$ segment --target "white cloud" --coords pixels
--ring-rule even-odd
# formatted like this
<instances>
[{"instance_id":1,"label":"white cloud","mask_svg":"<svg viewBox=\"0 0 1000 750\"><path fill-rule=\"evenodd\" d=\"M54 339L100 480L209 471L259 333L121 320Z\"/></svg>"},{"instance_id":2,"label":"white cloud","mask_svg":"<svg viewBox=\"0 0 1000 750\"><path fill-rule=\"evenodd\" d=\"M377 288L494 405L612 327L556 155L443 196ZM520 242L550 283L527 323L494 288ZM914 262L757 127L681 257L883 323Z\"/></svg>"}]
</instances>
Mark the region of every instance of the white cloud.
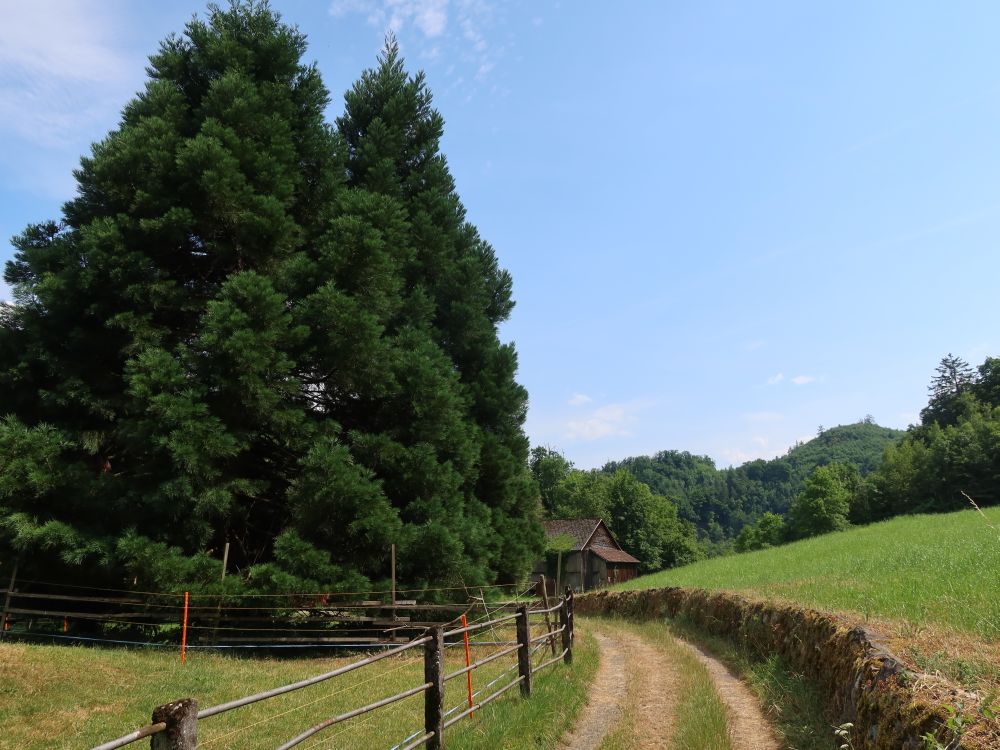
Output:
<instances>
[{"instance_id":1,"label":"white cloud","mask_svg":"<svg viewBox=\"0 0 1000 750\"><path fill-rule=\"evenodd\" d=\"M808 384L815 381L817 377L810 375L799 375L792 378L791 381L794 384L798 386Z\"/></svg>"},{"instance_id":2,"label":"white cloud","mask_svg":"<svg viewBox=\"0 0 1000 750\"><path fill-rule=\"evenodd\" d=\"M448 0L334 0L330 7L330 13L337 18L350 14L363 14L370 25L388 28L394 32L398 32L411 23L426 37L431 38L440 36L445 32L448 21Z\"/></svg>"},{"instance_id":3,"label":"white cloud","mask_svg":"<svg viewBox=\"0 0 1000 750\"><path fill-rule=\"evenodd\" d=\"M784 380L784 374L779 372L772 376L767 379L767 385L775 385L779 383Z\"/></svg>"},{"instance_id":4,"label":"white cloud","mask_svg":"<svg viewBox=\"0 0 1000 750\"><path fill-rule=\"evenodd\" d=\"M593 402L593 399L587 395L582 393L574 393L572 397L569 399L568 404L572 406L578 406Z\"/></svg>"},{"instance_id":5,"label":"white cloud","mask_svg":"<svg viewBox=\"0 0 1000 750\"><path fill-rule=\"evenodd\" d=\"M116 48L114 15L101 3L43 0L38 2L5 4L0 32L0 131L24 140L50 147L65 146L67 140L79 138L79 132L106 118L108 111L116 111L133 86L129 76L143 68L139 63L126 59Z\"/></svg>"},{"instance_id":6,"label":"white cloud","mask_svg":"<svg viewBox=\"0 0 1000 750\"><path fill-rule=\"evenodd\" d=\"M769 459L777 455L777 452L764 446L757 445L756 447L744 449L738 448L731 448L723 449L722 454L725 463L735 466L758 459Z\"/></svg>"},{"instance_id":7,"label":"white cloud","mask_svg":"<svg viewBox=\"0 0 1000 750\"><path fill-rule=\"evenodd\" d=\"M506 50L504 46L493 46L487 37L486 31L493 26L494 4L485 0L332 0L329 12L335 17L363 15L369 25L403 35L410 28L417 29L426 46L417 53L423 59L432 61L442 57L459 61L468 74L451 85L460 85L463 80L481 81L489 76ZM446 75L451 75L453 71L449 69Z\"/></svg>"},{"instance_id":8,"label":"white cloud","mask_svg":"<svg viewBox=\"0 0 1000 750\"><path fill-rule=\"evenodd\" d=\"M566 439L571 440L593 441L608 437L626 437L632 434L629 428L637 422L638 418L635 412L641 408L642 404L632 403L630 404L609 404L595 409L587 418L571 420L566 423L564 433Z\"/></svg>"}]
</instances>

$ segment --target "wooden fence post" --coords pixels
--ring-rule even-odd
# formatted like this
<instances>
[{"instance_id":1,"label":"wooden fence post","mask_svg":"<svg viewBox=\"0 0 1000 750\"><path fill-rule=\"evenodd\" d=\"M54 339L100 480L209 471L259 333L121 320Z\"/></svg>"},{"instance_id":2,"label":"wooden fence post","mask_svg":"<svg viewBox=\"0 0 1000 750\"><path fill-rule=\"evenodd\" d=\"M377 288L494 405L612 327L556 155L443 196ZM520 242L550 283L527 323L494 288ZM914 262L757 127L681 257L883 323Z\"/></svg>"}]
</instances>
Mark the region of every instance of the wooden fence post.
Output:
<instances>
[{"instance_id":1,"label":"wooden fence post","mask_svg":"<svg viewBox=\"0 0 1000 750\"><path fill-rule=\"evenodd\" d=\"M574 593L571 587L567 586L565 593L567 609L567 627L569 635L569 653L570 657L569 661L571 661L572 648L575 638Z\"/></svg>"},{"instance_id":2,"label":"wooden fence post","mask_svg":"<svg viewBox=\"0 0 1000 750\"><path fill-rule=\"evenodd\" d=\"M16 581L19 563L19 557L15 560L9 584L8 585L4 601L2 612L0 616L0 640L3 640L6 631L8 627L8 611L10 607L10 603Z\"/></svg>"},{"instance_id":3,"label":"wooden fence post","mask_svg":"<svg viewBox=\"0 0 1000 750\"><path fill-rule=\"evenodd\" d=\"M559 610L559 621L562 628L561 636L562 640L562 647L564 651L564 663L568 664L572 663L572 641L569 623L568 603L568 599L564 597Z\"/></svg>"},{"instance_id":4,"label":"wooden fence post","mask_svg":"<svg viewBox=\"0 0 1000 750\"><path fill-rule=\"evenodd\" d=\"M518 652L518 667L519 675L523 678L520 684L520 689L522 697L530 697L532 676L531 665L530 636L530 630L527 605L522 605L517 608L516 630L519 647Z\"/></svg>"},{"instance_id":5,"label":"wooden fence post","mask_svg":"<svg viewBox=\"0 0 1000 750\"><path fill-rule=\"evenodd\" d=\"M546 611L544 617L547 631L551 633L552 629L550 615L548 611L550 605L547 590L547 583L544 575L539 575L539 586L541 589L541 594L543 607ZM553 657L556 655L556 645L555 638L553 635L549 640Z\"/></svg>"},{"instance_id":6,"label":"wooden fence post","mask_svg":"<svg viewBox=\"0 0 1000 750\"><path fill-rule=\"evenodd\" d=\"M197 750L197 722L198 704L195 699L188 698L160 706L153 710L152 723L166 722L166 729L162 732L151 736L151 750Z\"/></svg>"},{"instance_id":7,"label":"wooden fence post","mask_svg":"<svg viewBox=\"0 0 1000 750\"><path fill-rule=\"evenodd\" d=\"M434 627L429 632L431 639L425 646L424 657L424 681L432 685L425 693L425 733L435 733L427 742L426 747L430 750L439 750L444 747L444 715L445 711L444 694L444 640L442 627Z\"/></svg>"}]
</instances>

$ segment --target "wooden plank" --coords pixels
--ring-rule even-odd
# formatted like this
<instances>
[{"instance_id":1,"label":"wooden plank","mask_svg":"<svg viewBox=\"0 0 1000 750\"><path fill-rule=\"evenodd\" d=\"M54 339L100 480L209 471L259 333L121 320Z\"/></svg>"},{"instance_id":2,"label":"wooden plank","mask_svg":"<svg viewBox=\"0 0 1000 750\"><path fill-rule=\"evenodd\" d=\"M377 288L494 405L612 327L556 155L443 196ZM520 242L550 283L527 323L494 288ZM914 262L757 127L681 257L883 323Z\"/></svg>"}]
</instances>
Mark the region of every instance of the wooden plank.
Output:
<instances>
[{"instance_id":1,"label":"wooden plank","mask_svg":"<svg viewBox=\"0 0 1000 750\"><path fill-rule=\"evenodd\" d=\"M132 612L122 613L105 613L79 612L17 608L9 608L8 613L15 614L30 615L40 617L70 617L78 619L103 620L134 618L156 618L163 619L162 613L136 613Z\"/></svg>"},{"instance_id":2,"label":"wooden plank","mask_svg":"<svg viewBox=\"0 0 1000 750\"><path fill-rule=\"evenodd\" d=\"M219 638L219 643L258 643L262 644L273 643L362 643L366 644L373 643L390 643L387 641L383 641L379 638L374 638L367 636L357 638L253 638Z\"/></svg>"},{"instance_id":3,"label":"wooden plank","mask_svg":"<svg viewBox=\"0 0 1000 750\"><path fill-rule=\"evenodd\" d=\"M98 597L54 594L31 592L16 592L12 594L12 598L21 599L46 599L60 601L76 601L101 603L120 604L125 605L130 604L143 605L148 603L142 600L122 598ZM178 603L178 607L183 606ZM166 606L171 607L174 605L167 605Z\"/></svg>"}]
</instances>

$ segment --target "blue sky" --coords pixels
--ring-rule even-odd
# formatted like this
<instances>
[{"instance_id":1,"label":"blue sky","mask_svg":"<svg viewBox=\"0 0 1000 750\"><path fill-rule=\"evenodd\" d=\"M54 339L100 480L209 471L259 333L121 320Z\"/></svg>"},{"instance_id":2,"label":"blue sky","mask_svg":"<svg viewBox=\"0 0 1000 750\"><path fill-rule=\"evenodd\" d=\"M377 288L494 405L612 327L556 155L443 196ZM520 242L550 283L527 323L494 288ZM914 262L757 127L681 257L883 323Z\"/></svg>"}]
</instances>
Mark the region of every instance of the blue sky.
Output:
<instances>
[{"instance_id":1,"label":"blue sky","mask_svg":"<svg viewBox=\"0 0 1000 750\"><path fill-rule=\"evenodd\" d=\"M853 422L869 413L881 424L903 428L918 417L935 364L950 351L976 364L999 351L996 308L1000 228L1000 6L990 3L501 2L490 0L305 0L273 4L310 36L310 50L335 98L329 117L340 114L342 93L374 59L386 29L395 29L411 69L423 68L446 123L444 147L468 213L514 277L517 306L501 337L515 341L531 401L527 429L533 443L557 447L580 467L598 466L610 459L674 448L709 455L722 465L776 455L825 426ZM29 223L55 217L75 189L71 171L92 142L115 126L121 106L143 83L145 57L203 5L116 0L0 2L0 236L11 237Z\"/></svg>"}]
</instances>

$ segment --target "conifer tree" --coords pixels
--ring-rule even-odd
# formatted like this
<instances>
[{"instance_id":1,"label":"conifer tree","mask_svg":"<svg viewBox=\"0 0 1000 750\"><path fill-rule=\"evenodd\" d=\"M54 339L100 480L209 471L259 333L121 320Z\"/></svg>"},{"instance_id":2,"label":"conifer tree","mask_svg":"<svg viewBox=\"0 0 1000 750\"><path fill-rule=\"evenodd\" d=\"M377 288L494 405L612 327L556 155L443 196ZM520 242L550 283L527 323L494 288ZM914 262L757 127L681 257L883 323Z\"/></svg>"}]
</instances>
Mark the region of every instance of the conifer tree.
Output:
<instances>
[{"instance_id":1,"label":"conifer tree","mask_svg":"<svg viewBox=\"0 0 1000 750\"><path fill-rule=\"evenodd\" d=\"M346 112L336 123L346 145L349 186L394 202L402 210L410 255L403 270L403 303L389 327L406 341L402 377L420 380L409 388L404 402L384 401L380 406L389 424L408 424L407 430L379 430L357 444L363 460L376 462L391 496L410 499L402 515L411 528L410 548L448 550L454 557L436 557L439 565L463 560L470 571L514 581L542 548L536 491L526 470L529 445L522 429L528 396L514 378L517 362L513 346L499 343L497 327L513 310L510 275L499 267L494 250L468 221L439 145L444 126L422 74L408 76L395 39L389 36L376 68L365 72L346 96ZM393 418L388 411L403 408L406 419Z\"/></svg>"},{"instance_id":2,"label":"conifer tree","mask_svg":"<svg viewBox=\"0 0 1000 750\"><path fill-rule=\"evenodd\" d=\"M407 78L393 45L350 94L340 134L323 121L328 95L314 67L301 63L306 38L263 3L247 0L190 22L182 36L168 38L149 62L150 81L125 108L120 125L80 163L77 197L65 205L62 222L30 226L15 242L18 252L5 273L18 302L0 316L0 546L21 556L24 569L39 576L139 581L146 586L212 588L222 544L232 543L230 588L277 590L363 586L386 576L389 544L400 545L401 573L409 582L514 580L541 546L522 424L527 397L514 380L515 352L499 344L495 327L510 311L510 280L465 217L437 145L441 127L421 77ZM351 107L367 102L372 115L350 131ZM361 169L359 143L374 166Z\"/></svg>"}]
</instances>

